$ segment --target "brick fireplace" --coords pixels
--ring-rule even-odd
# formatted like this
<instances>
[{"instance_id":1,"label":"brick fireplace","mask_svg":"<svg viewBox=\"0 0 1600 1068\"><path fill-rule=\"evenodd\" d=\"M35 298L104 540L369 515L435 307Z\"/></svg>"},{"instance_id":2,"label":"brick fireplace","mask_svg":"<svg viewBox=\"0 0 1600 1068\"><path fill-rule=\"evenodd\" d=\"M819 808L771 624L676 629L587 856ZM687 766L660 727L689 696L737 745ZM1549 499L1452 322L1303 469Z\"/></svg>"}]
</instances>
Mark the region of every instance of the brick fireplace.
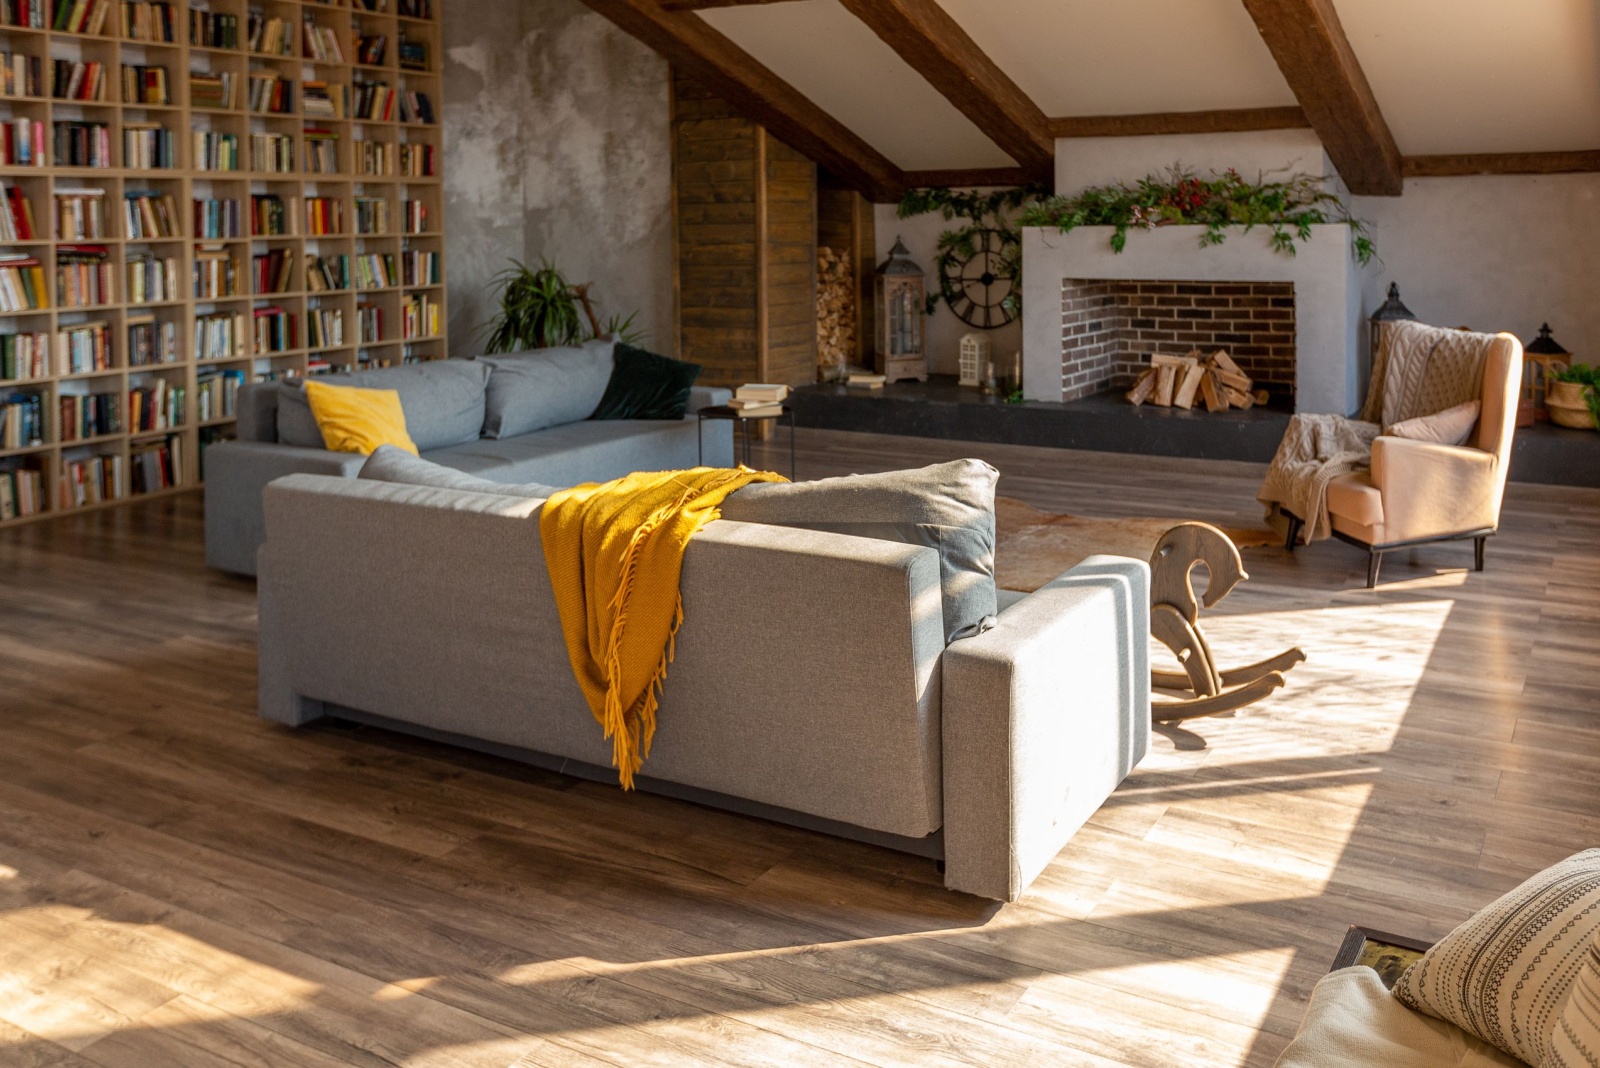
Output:
<instances>
[{"instance_id":1,"label":"brick fireplace","mask_svg":"<svg viewBox=\"0 0 1600 1068\"><path fill-rule=\"evenodd\" d=\"M1125 390L1150 363L1151 353L1181 355L1192 349L1226 349L1249 377L1272 394L1274 404L1293 405L1296 365L1294 283L1157 280L1063 279L1061 293L1062 356L1062 399L1071 401L1109 390Z\"/></svg>"},{"instance_id":2,"label":"brick fireplace","mask_svg":"<svg viewBox=\"0 0 1600 1068\"><path fill-rule=\"evenodd\" d=\"M1127 386L1152 353L1183 355L1191 349L1227 349L1248 376L1272 394L1275 405L1300 411L1350 413L1359 407L1360 343L1364 333L1359 272L1350 254L1348 230L1331 225L1313 227L1313 235L1290 256L1273 249L1262 232L1230 234L1224 245L1201 247L1195 227L1177 226L1130 234L1122 254L1111 249L1109 227L1083 227L1066 234L1027 227L1023 240L1024 391L1029 400L1072 401Z\"/></svg>"}]
</instances>

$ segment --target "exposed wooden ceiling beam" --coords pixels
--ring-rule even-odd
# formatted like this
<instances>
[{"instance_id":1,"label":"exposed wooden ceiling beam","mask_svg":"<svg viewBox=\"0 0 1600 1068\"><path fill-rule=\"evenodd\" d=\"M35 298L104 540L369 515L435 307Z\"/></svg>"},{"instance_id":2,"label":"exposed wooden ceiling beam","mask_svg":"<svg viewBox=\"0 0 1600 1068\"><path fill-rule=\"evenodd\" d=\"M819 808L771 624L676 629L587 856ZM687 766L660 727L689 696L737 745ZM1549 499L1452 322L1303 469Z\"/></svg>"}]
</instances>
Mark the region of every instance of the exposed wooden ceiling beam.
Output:
<instances>
[{"instance_id":1,"label":"exposed wooden ceiling beam","mask_svg":"<svg viewBox=\"0 0 1600 1068\"><path fill-rule=\"evenodd\" d=\"M1022 168L979 168L975 169L949 169L904 171L903 177L906 188L1005 187L1025 185L1037 180L1037 174Z\"/></svg>"},{"instance_id":2,"label":"exposed wooden ceiling beam","mask_svg":"<svg viewBox=\"0 0 1600 1068\"><path fill-rule=\"evenodd\" d=\"M905 185L900 168L697 15L666 11L658 0L585 0L587 5L703 83L739 111L871 199L896 199Z\"/></svg>"},{"instance_id":3,"label":"exposed wooden ceiling beam","mask_svg":"<svg viewBox=\"0 0 1600 1068\"><path fill-rule=\"evenodd\" d=\"M1400 195L1403 183L1401 155L1330 0L1242 0L1327 153L1352 193L1367 195Z\"/></svg>"},{"instance_id":4,"label":"exposed wooden ceiling beam","mask_svg":"<svg viewBox=\"0 0 1600 1068\"><path fill-rule=\"evenodd\" d=\"M936 0L840 0L843 6L858 17L1019 165L1040 178L1048 177L1053 167L1054 142L1046 115L986 54Z\"/></svg>"},{"instance_id":5,"label":"exposed wooden ceiling beam","mask_svg":"<svg viewBox=\"0 0 1600 1068\"><path fill-rule=\"evenodd\" d=\"M742 6L786 2L794 2L794 0L659 0L660 7L668 11L689 11L716 8Z\"/></svg>"},{"instance_id":6,"label":"exposed wooden ceiling beam","mask_svg":"<svg viewBox=\"0 0 1600 1068\"><path fill-rule=\"evenodd\" d=\"M1052 137L1069 138L1211 133L1303 128L1311 125L1300 107L1242 109L1054 118L1048 121Z\"/></svg>"},{"instance_id":7,"label":"exposed wooden ceiling beam","mask_svg":"<svg viewBox=\"0 0 1600 1068\"><path fill-rule=\"evenodd\" d=\"M1406 177L1426 177L1471 175L1550 174L1600 172L1600 150L1416 156L1404 158L1403 169Z\"/></svg>"}]
</instances>

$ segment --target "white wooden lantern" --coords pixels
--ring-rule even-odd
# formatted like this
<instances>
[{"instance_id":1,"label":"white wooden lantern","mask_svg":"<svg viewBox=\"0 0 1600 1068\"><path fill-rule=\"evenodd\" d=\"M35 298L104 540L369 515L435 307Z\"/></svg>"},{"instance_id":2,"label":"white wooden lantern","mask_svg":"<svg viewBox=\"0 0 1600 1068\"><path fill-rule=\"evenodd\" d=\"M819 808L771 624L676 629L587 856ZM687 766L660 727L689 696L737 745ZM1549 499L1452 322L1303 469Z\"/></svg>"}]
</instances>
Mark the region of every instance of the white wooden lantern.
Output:
<instances>
[{"instance_id":1,"label":"white wooden lantern","mask_svg":"<svg viewBox=\"0 0 1600 1068\"><path fill-rule=\"evenodd\" d=\"M992 344L989 338L975 333L968 333L961 338L960 343L959 365L960 375L959 385L966 387L975 387L979 385L985 364L992 358Z\"/></svg>"}]
</instances>

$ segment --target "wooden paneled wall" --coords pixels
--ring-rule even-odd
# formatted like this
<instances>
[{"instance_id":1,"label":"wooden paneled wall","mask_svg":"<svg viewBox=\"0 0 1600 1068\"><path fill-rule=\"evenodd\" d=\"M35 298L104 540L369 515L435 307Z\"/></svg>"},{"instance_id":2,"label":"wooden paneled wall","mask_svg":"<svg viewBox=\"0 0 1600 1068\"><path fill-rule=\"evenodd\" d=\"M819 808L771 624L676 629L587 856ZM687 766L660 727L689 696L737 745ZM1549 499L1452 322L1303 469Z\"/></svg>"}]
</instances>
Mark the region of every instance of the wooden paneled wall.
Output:
<instances>
[{"instance_id":1,"label":"wooden paneled wall","mask_svg":"<svg viewBox=\"0 0 1600 1068\"><path fill-rule=\"evenodd\" d=\"M675 70L672 83L674 166L675 282L678 357L704 365L702 383L735 386L754 380L803 385L816 379L815 268L817 242L817 178L815 164L733 110L694 81Z\"/></svg>"}]
</instances>

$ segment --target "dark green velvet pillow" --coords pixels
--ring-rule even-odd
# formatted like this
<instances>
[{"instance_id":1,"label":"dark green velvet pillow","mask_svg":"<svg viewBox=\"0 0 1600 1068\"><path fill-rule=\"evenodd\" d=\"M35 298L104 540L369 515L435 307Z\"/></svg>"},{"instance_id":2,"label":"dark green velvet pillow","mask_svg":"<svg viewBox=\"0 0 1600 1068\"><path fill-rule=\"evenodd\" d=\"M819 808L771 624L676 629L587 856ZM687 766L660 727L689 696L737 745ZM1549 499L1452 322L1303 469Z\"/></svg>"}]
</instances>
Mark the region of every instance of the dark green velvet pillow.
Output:
<instances>
[{"instance_id":1,"label":"dark green velvet pillow","mask_svg":"<svg viewBox=\"0 0 1600 1068\"><path fill-rule=\"evenodd\" d=\"M615 347L612 373L601 401L590 418L595 420L650 419L670 420L681 419L686 415L691 390L701 371L702 366L658 355L619 341Z\"/></svg>"}]
</instances>

